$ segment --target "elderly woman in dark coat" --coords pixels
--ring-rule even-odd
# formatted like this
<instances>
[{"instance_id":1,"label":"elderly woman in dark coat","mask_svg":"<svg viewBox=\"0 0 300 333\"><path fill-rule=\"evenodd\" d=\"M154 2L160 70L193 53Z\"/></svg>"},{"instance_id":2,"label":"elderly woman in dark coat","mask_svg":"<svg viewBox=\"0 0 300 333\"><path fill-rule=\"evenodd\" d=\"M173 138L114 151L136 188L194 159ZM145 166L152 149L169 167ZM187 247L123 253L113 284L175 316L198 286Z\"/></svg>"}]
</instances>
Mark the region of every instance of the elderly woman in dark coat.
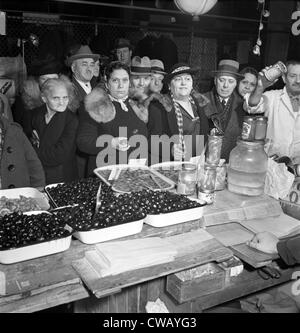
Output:
<instances>
[{"instance_id":1,"label":"elderly woman in dark coat","mask_svg":"<svg viewBox=\"0 0 300 333\"><path fill-rule=\"evenodd\" d=\"M85 98L84 107L79 110L80 117L77 141L78 149L89 155L88 166L88 175L93 174L93 169L97 166L112 164L127 163L130 158L148 158L147 131L148 112L146 108L140 107L132 100L128 98L129 86L129 67L119 62L112 62L107 67L105 73L107 92L98 86Z\"/></svg>"},{"instance_id":2,"label":"elderly woman in dark coat","mask_svg":"<svg viewBox=\"0 0 300 333\"><path fill-rule=\"evenodd\" d=\"M77 115L68 109L69 97L66 81L60 79L49 79L41 86L41 97L44 103L42 106L33 111L32 122L33 133L32 134L32 141L36 149L45 171L47 184L54 183L71 181L78 178L75 152L76 146L75 142L78 124Z\"/></svg>"},{"instance_id":3,"label":"elderly woman in dark coat","mask_svg":"<svg viewBox=\"0 0 300 333\"><path fill-rule=\"evenodd\" d=\"M25 187L45 187L45 177L42 165L29 141L23 132L21 126L18 124L10 121L1 115L0 116L0 152L1 160L0 188L3 189Z\"/></svg>"}]
</instances>

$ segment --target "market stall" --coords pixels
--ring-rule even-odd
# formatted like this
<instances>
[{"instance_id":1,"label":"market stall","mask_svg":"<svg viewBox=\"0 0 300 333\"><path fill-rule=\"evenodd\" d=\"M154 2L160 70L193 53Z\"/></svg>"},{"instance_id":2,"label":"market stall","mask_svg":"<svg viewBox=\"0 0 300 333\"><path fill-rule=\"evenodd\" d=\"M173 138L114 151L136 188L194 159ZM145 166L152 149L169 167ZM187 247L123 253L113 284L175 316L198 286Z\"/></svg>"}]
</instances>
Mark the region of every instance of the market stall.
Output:
<instances>
[{"instance_id":1,"label":"market stall","mask_svg":"<svg viewBox=\"0 0 300 333\"><path fill-rule=\"evenodd\" d=\"M33 259L0 265L0 312L33 312L70 302L83 300L75 303L75 311L99 312L144 312L146 304L159 298L165 302L169 311L200 311L211 306L290 280L293 269L282 269L280 279L263 280L253 268L248 271L247 264L242 273L236 276L231 276L231 268L223 265L232 259L235 252L233 244L227 247L209 232L210 226L229 224L235 221L241 221L249 232L253 220L253 232L257 226L257 221L270 220L267 228L272 228L279 219L288 217L282 213L279 202L267 196L253 197L241 196L225 190L217 192L214 205L203 206L203 216L180 223L156 227L143 223L141 231L126 237L116 238L109 241L91 244L85 244L80 240L73 238L69 248L59 253L55 253L40 257L41 253L35 252ZM214 273L209 280L198 279L199 285L211 286L201 294L201 287L195 298L184 294L172 295L174 276L180 272L188 272L192 269L201 270L206 264L206 271ZM123 270L103 271L103 261L94 261L98 252L105 253L103 246L113 246L115 243L120 250L122 245L127 246L128 252L136 255L135 266L124 266ZM149 260L148 265L137 265L138 253L142 249L146 259L147 245L153 255L155 248L162 255L159 262ZM280 230L286 234L300 223L291 217L288 221L289 229ZM93 179L97 192L99 179ZM233 267L240 266L236 262ZM50 205L54 204L49 199Z\"/></svg>"}]
</instances>

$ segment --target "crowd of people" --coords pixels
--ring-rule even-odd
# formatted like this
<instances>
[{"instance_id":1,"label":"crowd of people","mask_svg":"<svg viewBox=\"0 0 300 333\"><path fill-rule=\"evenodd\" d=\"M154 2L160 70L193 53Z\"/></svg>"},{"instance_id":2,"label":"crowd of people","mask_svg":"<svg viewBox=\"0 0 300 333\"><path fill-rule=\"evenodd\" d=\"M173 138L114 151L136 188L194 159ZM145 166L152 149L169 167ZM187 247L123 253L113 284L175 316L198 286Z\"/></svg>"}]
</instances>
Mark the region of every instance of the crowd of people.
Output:
<instances>
[{"instance_id":1,"label":"crowd of people","mask_svg":"<svg viewBox=\"0 0 300 333\"><path fill-rule=\"evenodd\" d=\"M33 66L32 72L25 82L11 109L5 95L1 95L0 136L1 168L0 184L2 189L18 187L41 187L47 184L70 181L93 175L93 170L97 167L109 164L128 163L129 159L144 158L149 165L170 160L187 160L202 153L208 135L213 131L223 135L221 158L228 161L230 152L235 146L238 137L241 133L244 116L254 113L262 113L268 118L267 137L269 154L285 155L297 161L300 156L300 61L290 61L286 63L287 71L282 78L285 85L281 90L265 90L275 83L267 80L264 74L268 67L258 73L253 67L247 67L241 70L238 62L231 59L223 59L219 62L216 70L211 73L214 85L210 91L200 94L193 85L194 77L198 70L185 63L176 63L167 73L162 59L151 59L147 57L132 56L133 48L129 40L122 38L115 41L115 59L104 68L100 68L100 55L93 53L88 45L77 45L70 50L65 63L69 69L69 75L62 74L63 64L52 58L42 59ZM264 242L264 238L256 238L252 243L253 247ZM266 241L271 242L267 236Z\"/></svg>"}]
</instances>

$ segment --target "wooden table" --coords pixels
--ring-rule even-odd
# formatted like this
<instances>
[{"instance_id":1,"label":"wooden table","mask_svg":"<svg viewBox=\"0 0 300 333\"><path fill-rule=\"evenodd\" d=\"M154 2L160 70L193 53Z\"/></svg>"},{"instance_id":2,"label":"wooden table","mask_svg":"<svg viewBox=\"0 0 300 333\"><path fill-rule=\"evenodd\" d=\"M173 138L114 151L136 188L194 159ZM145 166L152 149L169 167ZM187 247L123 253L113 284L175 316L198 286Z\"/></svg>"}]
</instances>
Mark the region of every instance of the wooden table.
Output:
<instances>
[{"instance_id":1,"label":"wooden table","mask_svg":"<svg viewBox=\"0 0 300 333\"><path fill-rule=\"evenodd\" d=\"M78 312L144 312L147 301L154 300L159 297L165 301L170 309L175 312L196 312L237 297L289 280L293 269L282 270L282 279L265 281L257 277L256 271L244 271L232 285L214 295L180 305L176 305L173 301L165 292L166 275L218 259L222 261L232 256L232 252L215 240L204 246L205 250L200 253L196 251L192 256L175 261L170 264L158 265L141 271L127 272L113 278L104 278L100 283L102 289L94 294L86 287L81 278L73 268L72 263L77 260L83 258L86 251L93 249L93 245L85 245L73 239L70 249L62 253L10 265L0 265L0 312L33 312L70 302L77 301L74 308ZM145 225L141 233L127 238L158 236L164 237L196 230L203 226L229 222L238 219L261 218L267 216L275 216L281 213L280 204L275 200L266 196L253 198L235 195L225 190L217 194L215 205L205 207L204 218L198 220L162 228L155 228Z\"/></svg>"}]
</instances>

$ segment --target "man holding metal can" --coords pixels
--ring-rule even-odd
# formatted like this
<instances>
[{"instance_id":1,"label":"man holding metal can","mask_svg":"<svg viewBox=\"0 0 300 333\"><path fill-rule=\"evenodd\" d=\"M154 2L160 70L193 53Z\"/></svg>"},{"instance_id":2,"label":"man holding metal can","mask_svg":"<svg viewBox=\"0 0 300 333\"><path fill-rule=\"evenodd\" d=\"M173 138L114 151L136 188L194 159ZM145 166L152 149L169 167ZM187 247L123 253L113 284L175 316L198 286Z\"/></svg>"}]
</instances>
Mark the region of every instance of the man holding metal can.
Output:
<instances>
[{"instance_id":1,"label":"man holding metal can","mask_svg":"<svg viewBox=\"0 0 300 333\"><path fill-rule=\"evenodd\" d=\"M289 156L295 164L300 162L300 72L300 61L288 61L285 67L283 63L279 62L273 66L264 68L259 74L257 87L252 93L245 96L245 101L244 108L250 113L263 113L268 118L267 133L267 142L266 151L269 156L276 154L279 156ZM284 89L279 90L272 90L264 92L266 88L274 84L281 75L285 85Z\"/></svg>"}]
</instances>

